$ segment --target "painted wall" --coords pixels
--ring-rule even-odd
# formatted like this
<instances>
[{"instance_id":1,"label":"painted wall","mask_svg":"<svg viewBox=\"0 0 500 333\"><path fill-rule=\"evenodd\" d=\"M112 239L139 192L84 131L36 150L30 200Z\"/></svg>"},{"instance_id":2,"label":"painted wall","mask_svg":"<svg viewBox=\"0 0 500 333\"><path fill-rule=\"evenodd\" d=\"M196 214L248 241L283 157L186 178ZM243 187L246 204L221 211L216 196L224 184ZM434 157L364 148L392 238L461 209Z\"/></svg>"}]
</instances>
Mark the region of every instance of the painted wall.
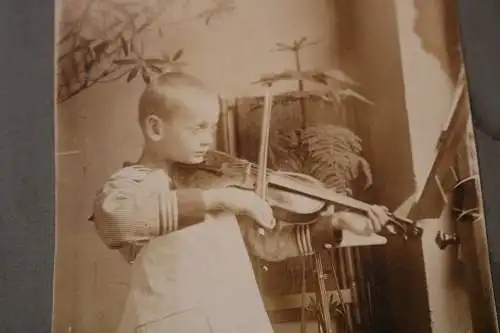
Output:
<instances>
[{"instance_id":1,"label":"painted wall","mask_svg":"<svg viewBox=\"0 0 500 333\"><path fill-rule=\"evenodd\" d=\"M384 204L391 209L396 209L406 202L415 190L415 178L413 166L413 158L409 134L409 122L406 106L399 37L394 4L388 1L376 2L360 0L347 1L337 0L335 6L337 17L337 50L341 67L349 72L353 72L354 79L358 82L362 93L376 104L368 107L358 103L352 104L353 116L352 121L360 133L364 143L365 154L371 165L374 181L372 187L360 195L368 202ZM375 282L370 286L373 300L374 332L397 332L392 326L396 319L395 314L402 299L409 298L414 300L412 310L421 311L415 316L424 319L427 315L426 307L425 286L420 282L424 280L422 257L418 250L419 246L414 247L391 241L387 245L362 250L367 257L372 257L371 272L367 273ZM413 289L400 290L392 286L392 277L401 275L414 277L414 281L406 281ZM409 321L415 328L418 324ZM425 296L411 297L415 294Z\"/></svg>"}]
</instances>

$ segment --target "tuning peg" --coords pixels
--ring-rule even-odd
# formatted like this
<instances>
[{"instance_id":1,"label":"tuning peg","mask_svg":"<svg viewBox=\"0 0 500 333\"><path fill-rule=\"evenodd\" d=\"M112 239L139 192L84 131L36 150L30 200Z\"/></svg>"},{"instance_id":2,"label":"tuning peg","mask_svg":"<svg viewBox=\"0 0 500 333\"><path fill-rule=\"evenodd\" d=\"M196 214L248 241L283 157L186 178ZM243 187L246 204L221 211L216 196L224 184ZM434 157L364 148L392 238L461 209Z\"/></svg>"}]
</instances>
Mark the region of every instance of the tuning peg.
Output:
<instances>
[{"instance_id":1,"label":"tuning peg","mask_svg":"<svg viewBox=\"0 0 500 333\"><path fill-rule=\"evenodd\" d=\"M420 227L414 226L411 230L411 232L412 236L417 237L421 237L423 233L423 229Z\"/></svg>"},{"instance_id":2,"label":"tuning peg","mask_svg":"<svg viewBox=\"0 0 500 333\"><path fill-rule=\"evenodd\" d=\"M458 237L455 233L444 233L440 231L439 231L435 237L435 241L438 246L441 250L443 250L450 245L457 245L461 242L460 241Z\"/></svg>"}]
</instances>

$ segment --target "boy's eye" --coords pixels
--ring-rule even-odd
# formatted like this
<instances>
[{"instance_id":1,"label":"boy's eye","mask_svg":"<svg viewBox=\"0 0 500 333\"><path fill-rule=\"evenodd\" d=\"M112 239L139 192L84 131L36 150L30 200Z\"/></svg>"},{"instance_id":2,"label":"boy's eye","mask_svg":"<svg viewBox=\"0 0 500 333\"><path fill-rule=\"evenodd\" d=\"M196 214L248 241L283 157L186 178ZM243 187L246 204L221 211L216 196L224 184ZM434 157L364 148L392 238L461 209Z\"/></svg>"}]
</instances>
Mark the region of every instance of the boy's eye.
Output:
<instances>
[{"instance_id":1,"label":"boy's eye","mask_svg":"<svg viewBox=\"0 0 500 333\"><path fill-rule=\"evenodd\" d=\"M212 125L206 124L203 124L196 126L190 129L194 133L196 133L208 131L215 131L217 127L217 125L216 124Z\"/></svg>"}]
</instances>

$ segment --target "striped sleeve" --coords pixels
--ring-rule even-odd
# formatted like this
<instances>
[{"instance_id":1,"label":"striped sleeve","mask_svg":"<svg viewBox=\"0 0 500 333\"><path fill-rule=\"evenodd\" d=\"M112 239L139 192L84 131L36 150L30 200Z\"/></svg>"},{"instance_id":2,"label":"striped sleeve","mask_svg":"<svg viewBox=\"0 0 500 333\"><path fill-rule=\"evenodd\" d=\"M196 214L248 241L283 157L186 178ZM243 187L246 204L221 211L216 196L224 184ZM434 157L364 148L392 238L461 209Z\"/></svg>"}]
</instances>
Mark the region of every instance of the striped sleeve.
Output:
<instances>
[{"instance_id":1,"label":"striped sleeve","mask_svg":"<svg viewBox=\"0 0 500 333\"><path fill-rule=\"evenodd\" d=\"M337 246L341 242L343 234L341 230L334 227L331 220L333 217L328 216L319 219L316 223L309 225L283 225L272 231L268 231L263 234L259 233L257 228L253 222L239 217L240 226L242 229L243 236L250 252L254 255L264 260L271 262L276 262L295 257L311 255L326 248Z\"/></svg>"},{"instance_id":2,"label":"striped sleeve","mask_svg":"<svg viewBox=\"0 0 500 333\"><path fill-rule=\"evenodd\" d=\"M173 232L184 226L203 221L204 213L204 205L200 189L189 189L171 190L170 185L170 180L163 171L137 167L126 167L109 179L98 194L94 203L94 223L99 234L107 246L111 248L121 248L130 244L137 244L144 243L154 237Z\"/></svg>"},{"instance_id":3,"label":"striped sleeve","mask_svg":"<svg viewBox=\"0 0 500 333\"><path fill-rule=\"evenodd\" d=\"M310 230L310 226L308 225L298 225L295 229L295 235L298 248L300 255L310 255L314 253L314 249L313 249Z\"/></svg>"}]
</instances>

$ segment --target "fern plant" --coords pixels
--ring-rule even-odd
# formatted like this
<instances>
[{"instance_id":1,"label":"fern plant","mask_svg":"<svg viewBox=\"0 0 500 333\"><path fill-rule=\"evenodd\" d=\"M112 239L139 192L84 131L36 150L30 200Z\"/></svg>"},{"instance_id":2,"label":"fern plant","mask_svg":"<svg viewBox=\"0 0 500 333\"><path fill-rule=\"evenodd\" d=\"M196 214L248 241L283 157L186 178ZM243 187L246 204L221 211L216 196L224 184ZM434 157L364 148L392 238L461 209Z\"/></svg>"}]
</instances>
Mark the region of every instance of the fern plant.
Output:
<instances>
[{"instance_id":1,"label":"fern plant","mask_svg":"<svg viewBox=\"0 0 500 333\"><path fill-rule=\"evenodd\" d=\"M342 72L336 69L327 71L315 70L302 70L300 60L299 53L302 48L313 45L305 37L288 45L277 43L278 51L291 51L294 55L296 68L279 73L263 75L256 83L260 83L270 85L283 80L295 80L299 83L297 90L276 96L273 101L270 138L269 165L278 170L301 172L313 176L338 192L348 195L352 195L352 182L363 174L365 178L365 187L371 186L372 180L371 170L368 162L362 156L362 149L361 140L357 135L347 128L340 126L328 124L319 124L309 125L308 118L308 108L320 108L327 107L340 112L344 110L344 99L349 98L355 98L366 103L372 103L350 87L355 85L354 81ZM261 114L264 102L263 98L257 98L247 107L248 111L242 115L241 128L241 140L249 147L259 147ZM321 85L322 89L314 91L304 89L304 80ZM257 152L252 148L244 152L246 158L257 160Z\"/></svg>"},{"instance_id":2,"label":"fern plant","mask_svg":"<svg viewBox=\"0 0 500 333\"><path fill-rule=\"evenodd\" d=\"M270 133L269 157L269 167L277 170L299 172L310 175L321 181L327 186L334 189L338 192L348 195L352 195L352 184L360 175L365 177L365 187L371 186L372 180L371 170L368 162L362 157L362 150L361 139L349 129L341 126L326 124L315 124L304 128L300 126L301 119L296 112L291 112L290 118L284 121L279 119L285 118L286 112L282 111L278 115L273 112L272 128L277 128L276 124L282 127ZM258 147L260 140L259 112L254 112L245 116L240 129L240 140L249 148L241 150L244 157L254 161L258 160L258 151L252 147Z\"/></svg>"}]
</instances>

